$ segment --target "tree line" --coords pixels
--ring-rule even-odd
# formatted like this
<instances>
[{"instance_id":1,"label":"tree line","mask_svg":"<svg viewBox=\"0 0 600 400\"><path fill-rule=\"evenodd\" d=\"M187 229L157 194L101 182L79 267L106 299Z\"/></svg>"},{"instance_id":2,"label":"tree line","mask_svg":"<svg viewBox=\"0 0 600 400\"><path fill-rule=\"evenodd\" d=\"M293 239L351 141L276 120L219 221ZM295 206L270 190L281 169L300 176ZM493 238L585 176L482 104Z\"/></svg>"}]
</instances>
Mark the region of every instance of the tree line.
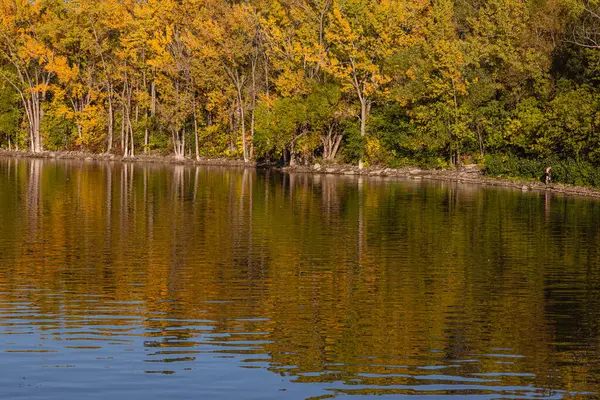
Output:
<instances>
[{"instance_id":1,"label":"tree line","mask_svg":"<svg viewBox=\"0 0 600 400\"><path fill-rule=\"evenodd\" d=\"M395 166L418 163L433 167L452 167L464 162L483 162L486 156L513 156L542 159L552 157L597 165L600 161L600 96L598 74L600 63L600 5L597 0L151 0L0 0L0 147L37 151L66 149L116 153L127 157L145 153L172 153L177 159L224 156L292 164L341 161Z\"/></svg>"}]
</instances>

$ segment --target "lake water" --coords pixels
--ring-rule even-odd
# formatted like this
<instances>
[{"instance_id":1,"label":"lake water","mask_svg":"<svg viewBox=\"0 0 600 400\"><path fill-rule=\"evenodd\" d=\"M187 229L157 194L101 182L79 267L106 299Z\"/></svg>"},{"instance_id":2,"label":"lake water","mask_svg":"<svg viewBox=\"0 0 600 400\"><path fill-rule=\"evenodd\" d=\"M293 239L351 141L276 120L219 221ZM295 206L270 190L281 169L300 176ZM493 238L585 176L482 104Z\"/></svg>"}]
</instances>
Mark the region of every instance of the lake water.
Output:
<instances>
[{"instance_id":1,"label":"lake water","mask_svg":"<svg viewBox=\"0 0 600 400\"><path fill-rule=\"evenodd\" d=\"M351 395L421 398L595 398L600 396L600 201L453 183L294 174L228 168L14 159L0 159L0 399L269 399L340 398Z\"/></svg>"}]
</instances>

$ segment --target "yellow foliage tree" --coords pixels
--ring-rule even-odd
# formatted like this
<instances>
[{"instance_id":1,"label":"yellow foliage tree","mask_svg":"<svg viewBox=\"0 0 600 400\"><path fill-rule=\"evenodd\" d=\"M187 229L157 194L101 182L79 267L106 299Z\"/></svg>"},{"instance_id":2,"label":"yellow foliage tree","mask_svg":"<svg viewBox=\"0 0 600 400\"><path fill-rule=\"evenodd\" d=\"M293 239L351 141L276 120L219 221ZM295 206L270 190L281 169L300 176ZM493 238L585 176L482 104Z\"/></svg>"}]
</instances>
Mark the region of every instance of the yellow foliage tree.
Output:
<instances>
[{"instance_id":1,"label":"yellow foliage tree","mask_svg":"<svg viewBox=\"0 0 600 400\"><path fill-rule=\"evenodd\" d=\"M363 138L366 134L367 122L373 102L377 99L386 99L389 95L389 84L392 80L389 69L390 57L403 48L415 44L419 39L419 26L423 16L428 10L428 2L421 0L404 1L388 0L333 0L332 22L325 31L325 36L330 46L324 66L328 72L341 81L344 88L355 93L360 105L360 134ZM363 166L362 158L359 162L359 169Z\"/></svg>"}]
</instances>

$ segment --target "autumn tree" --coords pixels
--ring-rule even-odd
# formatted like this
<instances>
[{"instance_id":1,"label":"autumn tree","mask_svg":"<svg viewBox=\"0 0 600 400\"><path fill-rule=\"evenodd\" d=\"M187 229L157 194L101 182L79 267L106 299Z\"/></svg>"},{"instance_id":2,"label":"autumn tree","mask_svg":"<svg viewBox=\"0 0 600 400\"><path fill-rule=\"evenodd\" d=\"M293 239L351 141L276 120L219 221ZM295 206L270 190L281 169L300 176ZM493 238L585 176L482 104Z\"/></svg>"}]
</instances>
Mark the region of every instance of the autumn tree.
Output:
<instances>
[{"instance_id":1,"label":"autumn tree","mask_svg":"<svg viewBox=\"0 0 600 400\"><path fill-rule=\"evenodd\" d=\"M44 113L44 104L48 98L51 80L55 76L52 66L55 62L55 54L52 45L55 40L51 29L52 23L62 12L63 3L59 1L47 0L32 2L24 0L1 0L0 5L0 59L10 67L0 71L0 77L14 88L20 96L27 117L29 133L29 146L32 152L42 152L43 146L41 124Z\"/></svg>"},{"instance_id":2,"label":"autumn tree","mask_svg":"<svg viewBox=\"0 0 600 400\"><path fill-rule=\"evenodd\" d=\"M437 0L434 4L430 15L423 29L424 39L421 43L422 62L413 66L414 73L422 80L423 93L415 93L415 100L420 103L415 110L415 116L420 122L420 129L428 139L419 141L422 146L439 147L448 155L451 167L460 163L461 143L472 134L467 122L468 111L464 99L467 97L470 83L467 77L469 64L469 55L465 42L459 39L457 30L453 18L453 2L449 0Z\"/></svg>"},{"instance_id":3,"label":"autumn tree","mask_svg":"<svg viewBox=\"0 0 600 400\"><path fill-rule=\"evenodd\" d=\"M162 126L170 132L171 140L175 157L182 160L185 156L186 144L186 122L192 113L192 96L193 92L190 67L190 53L183 39L184 24L182 15L178 4L174 0L160 3L163 13L160 18L160 27L156 30L150 44L153 56L146 62L157 70L156 81L159 102L157 111L161 119Z\"/></svg>"},{"instance_id":4,"label":"autumn tree","mask_svg":"<svg viewBox=\"0 0 600 400\"><path fill-rule=\"evenodd\" d=\"M253 156L253 131L248 138L246 129L247 91L247 85L254 77L257 59L256 51L258 28L258 17L255 9L247 3L231 4L214 1L207 5L207 17L204 23L203 38L209 46L207 56L211 58L217 63L235 90L236 98L237 118L239 122L243 157L245 161L249 161Z\"/></svg>"},{"instance_id":5,"label":"autumn tree","mask_svg":"<svg viewBox=\"0 0 600 400\"><path fill-rule=\"evenodd\" d=\"M331 47L324 65L329 73L341 81L344 89L353 91L358 99L360 108L360 135L364 138L366 134L368 118L373 104L377 99L384 100L389 94L391 78L388 71L388 64L391 56L402 48L414 44L418 39L418 26L420 18L426 10L426 3L415 1L392 1L334 0L332 20L325 33L327 40ZM359 161L359 169L363 166L362 157Z\"/></svg>"}]
</instances>

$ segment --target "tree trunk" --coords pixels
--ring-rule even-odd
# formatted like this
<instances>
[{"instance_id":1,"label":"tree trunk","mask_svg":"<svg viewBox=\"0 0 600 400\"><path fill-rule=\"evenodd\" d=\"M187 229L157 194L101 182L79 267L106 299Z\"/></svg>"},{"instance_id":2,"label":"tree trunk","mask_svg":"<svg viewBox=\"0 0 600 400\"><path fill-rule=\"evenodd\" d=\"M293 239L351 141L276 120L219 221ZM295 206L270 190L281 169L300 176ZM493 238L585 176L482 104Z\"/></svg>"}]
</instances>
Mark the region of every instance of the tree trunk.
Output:
<instances>
[{"instance_id":1,"label":"tree trunk","mask_svg":"<svg viewBox=\"0 0 600 400\"><path fill-rule=\"evenodd\" d=\"M231 133L229 149L231 154L235 154L233 153L236 152L237 132L237 121L236 117L237 111L233 110L229 113L229 118L231 130Z\"/></svg>"},{"instance_id":2,"label":"tree trunk","mask_svg":"<svg viewBox=\"0 0 600 400\"><path fill-rule=\"evenodd\" d=\"M107 147L106 153L110 153L112 149L113 139L114 114L113 104L112 100L112 96L109 92L108 101L109 108L108 111L108 119L107 126L108 128Z\"/></svg>"},{"instance_id":3,"label":"tree trunk","mask_svg":"<svg viewBox=\"0 0 600 400\"><path fill-rule=\"evenodd\" d=\"M325 161L333 161L337 154L339 147L341 143L342 135L336 135L333 137L321 138L324 143L324 148L323 157Z\"/></svg>"},{"instance_id":4,"label":"tree trunk","mask_svg":"<svg viewBox=\"0 0 600 400\"><path fill-rule=\"evenodd\" d=\"M250 131L251 135L249 157L250 159L254 159L254 146L255 124L255 112L257 96L256 91L256 70L258 62L258 55L256 52L252 60L251 71L252 69L252 99L251 120L251 124Z\"/></svg>"},{"instance_id":5,"label":"tree trunk","mask_svg":"<svg viewBox=\"0 0 600 400\"><path fill-rule=\"evenodd\" d=\"M123 119L124 125L124 129L122 129L122 132L124 136L123 153L124 158L129 156L129 138L130 138L129 134L129 130L128 117L125 117L125 114L124 115ZM125 113L125 109L124 112Z\"/></svg>"},{"instance_id":6,"label":"tree trunk","mask_svg":"<svg viewBox=\"0 0 600 400\"><path fill-rule=\"evenodd\" d=\"M370 110L370 103L367 99L363 97L360 101L361 105L360 129L360 134L363 139L366 135L366 124L367 120ZM364 150L361 149L361 153L360 158L358 164L358 168L361 169L363 168L363 164Z\"/></svg>"},{"instance_id":7,"label":"tree trunk","mask_svg":"<svg viewBox=\"0 0 600 400\"><path fill-rule=\"evenodd\" d=\"M334 126L333 124L329 127L327 135L321 136L321 141L323 145L323 159L326 161L332 161L336 156L343 136L339 134L335 135L333 134L334 130Z\"/></svg>"},{"instance_id":8,"label":"tree trunk","mask_svg":"<svg viewBox=\"0 0 600 400\"><path fill-rule=\"evenodd\" d=\"M456 166L459 167L463 164L462 163L460 156L460 143L457 142L456 147L456 157L455 155L456 162Z\"/></svg>"},{"instance_id":9,"label":"tree trunk","mask_svg":"<svg viewBox=\"0 0 600 400\"><path fill-rule=\"evenodd\" d=\"M143 153L147 155L148 137L148 109L147 105L144 105L144 132ZM148 86L146 72L147 71L143 70L142 75L142 84L145 92L148 90ZM145 51L143 54L145 61Z\"/></svg>"},{"instance_id":10,"label":"tree trunk","mask_svg":"<svg viewBox=\"0 0 600 400\"><path fill-rule=\"evenodd\" d=\"M242 99L241 87L238 85L238 98L239 114L241 126L241 130L242 140L243 151L244 161L247 162L249 161L248 154L248 150L246 141L245 126L245 120L244 109Z\"/></svg>"},{"instance_id":11,"label":"tree trunk","mask_svg":"<svg viewBox=\"0 0 600 400\"><path fill-rule=\"evenodd\" d=\"M148 150L148 141L149 137L148 124L148 119L149 119L148 115L148 111L146 110L145 116L145 120L144 139L144 154L147 154Z\"/></svg>"},{"instance_id":12,"label":"tree trunk","mask_svg":"<svg viewBox=\"0 0 600 400\"><path fill-rule=\"evenodd\" d=\"M183 159L184 157L185 159L185 143L186 135L185 124L183 129L182 129L181 148L180 152Z\"/></svg>"},{"instance_id":13,"label":"tree trunk","mask_svg":"<svg viewBox=\"0 0 600 400\"><path fill-rule=\"evenodd\" d=\"M342 139L342 135L340 134L341 135L336 135L336 139L335 139L333 148L330 155L330 161L333 161L335 158L339 149Z\"/></svg>"},{"instance_id":14,"label":"tree trunk","mask_svg":"<svg viewBox=\"0 0 600 400\"><path fill-rule=\"evenodd\" d=\"M135 151L134 132L131 117L131 112L132 108L131 107L133 92L133 87L129 87L127 102L127 114L129 130L128 132L130 136L129 145L130 143L129 154L133 158L135 155ZM138 113L137 102L136 105L136 113L135 118L136 124L138 121Z\"/></svg>"},{"instance_id":15,"label":"tree trunk","mask_svg":"<svg viewBox=\"0 0 600 400\"><path fill-rule=\"evenodd\" d=\"M156 112L156 87L155 80L154 77L151 83L151 112L152 116L154 116Z\"/></svg>"},{"instance_id":16,"label":"tree trunk","mask_svg":"<svg viewBox=\"0 0 600 400\"><path fill-rule=\"evenodd\" d=\"M134 133L130 116L128 112L128 135L130 136L128 142L129 140L129 151L128 149L129 156L134 157L135 153Z\"/></svg>"},{"instance_id":17,"label":"tree trunk","mask_svg":"<svg viewBox=\"0 0 600 400\"><path fill-rule=\"evenodd\" d=\"M121 150L122 153L126 158L127 154L127 139L128 133L127 121L128 117L126 116L127 108L125 96L126 96L127 86L127 81L124 81L123 89L121 95L121 112L122 110L121 119L121 136L120 134Z\"/></svg>"},{"instance_id":18,"label":"tree trunk","mask_svg":"<svg viewBox=\"0 0 600 400\"><path fill-rule=\"evenodd\" d=\"M184 139L185 135L185 129L183 129L181 134L178 130L172 131L172 138L174 151L175 159L180 160L185 160L184 150L185 152L185 143Z\"/></svg>"},{"instance_id":19,"label":"tree trunk","mask_svg":"<svg viewBox=\"0 0 600 400\"><path fill-rule=\"evenodd\" d=\"M35 92L32 92L30 106L32 117L30 121L30 129L31 151L35 153L38 153L43 151L41 140L41 121L43 113L40 100L39 93Z\"/></svg>"},{"instance_id":20,"label":"tree trunk","mask_svg":"<svg viewBox=\"0 0 600 400\"><path fill-rule=\"evenodd\" d=\"M195 146L195 150L196 160L198 161L200 160L199 147L198 129L197 116L195 110L193 114L194 124L194 128Z\"/></svg>"},{"instance_id":21,"label":"tree trunk","mask_svg":"<svg viewBox=\"0 0 600 400\"><path fill-rule=\"evenodd\" d=\"M294 145L293 143L290 147L290 156L289 165L290 167L294 167L296 164L296 159L295 154Z\"/></svg>"}]
</instances>

